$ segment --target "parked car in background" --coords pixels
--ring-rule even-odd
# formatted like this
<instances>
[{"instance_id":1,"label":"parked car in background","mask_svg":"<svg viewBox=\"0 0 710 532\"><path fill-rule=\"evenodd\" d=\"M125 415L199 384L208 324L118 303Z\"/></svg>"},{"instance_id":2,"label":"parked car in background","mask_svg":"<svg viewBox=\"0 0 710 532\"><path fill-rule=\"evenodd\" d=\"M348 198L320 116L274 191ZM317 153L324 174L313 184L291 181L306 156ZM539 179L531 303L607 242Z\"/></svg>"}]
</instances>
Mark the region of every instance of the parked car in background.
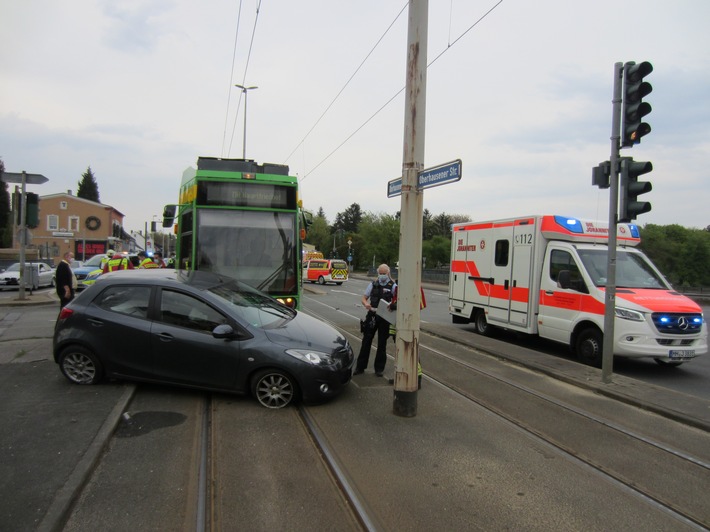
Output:
<instances>
[{"instance_id":1,"label":"parked car in background","mask_svg":"<svg viewBox=\"0 0 710 532\"><path fill-rule=\"evenodd\" d=\"M80 268L76 269L72 268L77 278L78 284L77 290L80 291L92 285L103 272L101 264L106 254L101 254L93 257ZM139 267L140 260L137 254L131 254L124 252L120 252L119 255L127 257L135 269Z\"/></svg>"},{"instance_id":2,"label":"parked car in background","mask_svg":"<svg viewBox=\"0 0 710 532\"><path fill-rule=\"evenodd\" d=\"M337 395L350 381L354 357L350 343L336 329L312 317L283 305L267 295L233 279L210 272L198 271L190 272L167 269L139 269L108 273L100 276L95 283L62 309L55 326L53 345L54 359L67 379L76 384L97 384L103 377L170 384L195 388L252 395L266 408L282 408L299 399L309 403L321 402Z\"/></svg>"},{"instance_id":3,"label":"parked car in background","mask_svg":"<svg viewBox=\"0 0 710 532\"><path fill-rule=\"evenodd\" d=\"M88 276L97 270L101 271L101 262L106 255L104 254L98 254L83 262L83 264L78 267L72 266L72 270L78 282L77 290L80 291L86 288L85 280L86 280Z\"/></svg>"},{"instance_id":4,"label":"parked car in background","mask_svg":"<svg viewBox=\"0 0 710 532\"><path fill-rule=\"evenodd\" d=\"M55 282L54 276L56 271L46 263L42 262L28 262L25 263L26 270L30 273L29 277L25 279L25 287L32 289L37 289L44 286L54 286ZM11 287L19 287L20 275L20 263L18 262L9 266L4 272L0 273L0 286Z\"/></svg>"}]
</instances>

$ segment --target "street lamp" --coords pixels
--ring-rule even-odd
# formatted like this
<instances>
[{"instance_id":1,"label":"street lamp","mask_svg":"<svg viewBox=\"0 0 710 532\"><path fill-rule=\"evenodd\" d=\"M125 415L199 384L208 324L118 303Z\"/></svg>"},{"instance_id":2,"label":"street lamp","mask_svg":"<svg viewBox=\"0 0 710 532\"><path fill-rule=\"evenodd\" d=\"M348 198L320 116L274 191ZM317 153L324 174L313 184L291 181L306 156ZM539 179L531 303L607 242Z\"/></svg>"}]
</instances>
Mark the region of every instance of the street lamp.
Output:
<instances>
[{"instance_id":1,"label":"street lamp","mask_svg":"<svg viewBox=\"0 0 710 532\"><path fill-rule=\"evenodd\" d=\"M256 86L250 86L248 87L237 84L234 86L241 89L244 95L244 115L243 148L243 159L246 159L246 138L247 116L247 91L259 88Z\"/></svg>"}]
</instances>

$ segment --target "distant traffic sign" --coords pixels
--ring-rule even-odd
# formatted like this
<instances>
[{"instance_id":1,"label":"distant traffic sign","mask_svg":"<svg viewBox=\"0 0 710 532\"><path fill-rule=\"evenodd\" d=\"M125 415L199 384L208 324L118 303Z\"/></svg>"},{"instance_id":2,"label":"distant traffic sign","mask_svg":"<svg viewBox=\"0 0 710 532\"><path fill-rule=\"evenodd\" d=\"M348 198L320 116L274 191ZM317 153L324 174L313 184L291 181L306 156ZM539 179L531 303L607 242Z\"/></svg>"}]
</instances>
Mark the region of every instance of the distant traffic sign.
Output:
<instances>
[{"instance_id":1,"label":"distant traffic sign","mask_svg":"<svg viewBox=\"0 0 710 532\"><path fill-rule=\"evenodd\" d=\"M457 181L461 179L462 169L462 163L460 159L419 172L418 179L417 189L421 190ZM388 186L387 197L394 197L401 194L402 182L401 177L388 182Z\"/></svg>"}]
</instances>

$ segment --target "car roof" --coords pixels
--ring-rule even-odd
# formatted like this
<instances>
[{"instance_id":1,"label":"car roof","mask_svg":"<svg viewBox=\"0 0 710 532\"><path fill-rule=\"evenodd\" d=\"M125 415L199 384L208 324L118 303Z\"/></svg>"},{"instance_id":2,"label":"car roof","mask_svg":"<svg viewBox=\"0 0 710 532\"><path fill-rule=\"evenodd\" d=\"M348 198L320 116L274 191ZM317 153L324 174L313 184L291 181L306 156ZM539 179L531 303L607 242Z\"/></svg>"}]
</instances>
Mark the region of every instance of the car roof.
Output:
<instances>
[{"instance_id":1,"label":"car roof","mask_svg":"<svg viewBox=\"0 0 710 532\"><path fill-rule=\"evenodd\" d=\"M139 284L171 283L172 282L188 285L200 289L207 289L222 284L230 282L239 282L230 277L207 271L198 271L176 270L164 268L120 270L101 275L96 282L103 285L107 283L124 283L128 281Z\"/></svg>"}]
</instances>

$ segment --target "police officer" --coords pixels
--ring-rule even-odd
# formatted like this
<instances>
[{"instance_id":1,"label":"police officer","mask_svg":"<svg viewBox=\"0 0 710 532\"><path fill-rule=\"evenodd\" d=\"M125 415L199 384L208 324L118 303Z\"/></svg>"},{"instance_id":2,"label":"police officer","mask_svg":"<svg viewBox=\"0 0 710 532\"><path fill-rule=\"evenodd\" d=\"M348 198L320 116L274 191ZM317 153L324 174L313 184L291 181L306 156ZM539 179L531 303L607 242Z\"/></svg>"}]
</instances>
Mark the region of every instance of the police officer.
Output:
<instances>
[{"instance_id":1,"label":"police officer","mask_svg":"<svg viewBox=\"0 0 710 532\"><path fill-rule=\"evenodd\" d=\"M370 326L366 325L360 351L353 374L357 375L363 373L368 364L372 342L376 332L378 336L377 349L374 364L374 369L376 377L382 377L387 359L386 346L389 333L389 321L375 314L379 304L389 304L392 300L395 283L390 276L390 267L386 264L381 264L378 268L378 278L369 284L362 298L363 306L369 311L365 323L374 323Z\"/></svg>"}]
</instances>

